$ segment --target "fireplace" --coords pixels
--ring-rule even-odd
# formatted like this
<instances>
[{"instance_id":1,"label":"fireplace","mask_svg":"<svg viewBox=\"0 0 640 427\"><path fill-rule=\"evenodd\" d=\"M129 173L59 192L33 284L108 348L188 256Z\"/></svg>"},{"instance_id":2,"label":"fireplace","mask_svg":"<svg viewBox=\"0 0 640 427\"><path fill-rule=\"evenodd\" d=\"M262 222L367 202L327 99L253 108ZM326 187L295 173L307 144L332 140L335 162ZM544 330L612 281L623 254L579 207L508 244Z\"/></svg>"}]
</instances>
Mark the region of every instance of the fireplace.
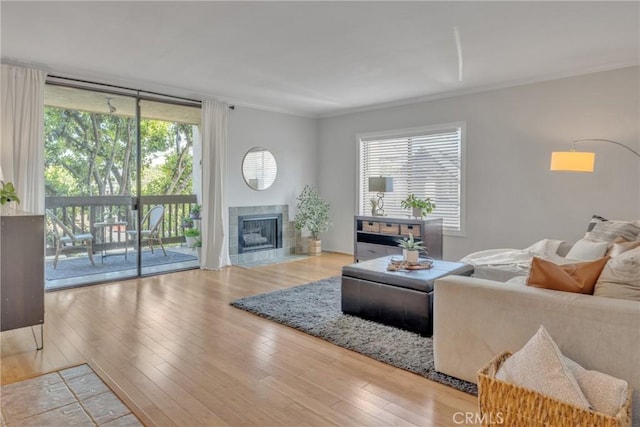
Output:
<instances>
[{"instance_id":1,"label":"fireplace","mask_svg":"<svg viewBox=\"0 0 640 427\"><path fill-rule=\"evenodd\" d=\"M282 248L282 214L257 214L251 215L238 216L238 254L270 250Z\"/></svg>"}]
</instances>

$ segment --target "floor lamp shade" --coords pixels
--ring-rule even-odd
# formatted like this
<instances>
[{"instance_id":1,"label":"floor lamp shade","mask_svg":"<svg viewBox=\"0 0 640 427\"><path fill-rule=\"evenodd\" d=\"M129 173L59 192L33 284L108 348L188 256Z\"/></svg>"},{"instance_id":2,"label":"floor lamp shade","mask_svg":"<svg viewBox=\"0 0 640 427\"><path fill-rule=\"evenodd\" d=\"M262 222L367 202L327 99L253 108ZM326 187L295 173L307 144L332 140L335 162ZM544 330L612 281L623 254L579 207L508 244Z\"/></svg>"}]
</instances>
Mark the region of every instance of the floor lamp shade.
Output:
<instances>
[{"instance_id":1,"label":"floor lamp shade","mask_svg":"<svg viewBox=\"0 0 640 427\"><path fill-rule=\"evenodd\" d=\"M368 177L368 190L371 192L379 192L377 193L392 192L393 190L393 177Z\"/></svg>"},{"instance_id":2,"label":"floor lamp shade","mask_svg":"<svg viewBox=\"0 0 640 427\"><path fill-rule=\"evenodd\" d=\"M564 171L587 172L594 172L595 157L595 153L574 151L566 151L564 152L552 152L550 168L551 171Z\"/></svg>"}]
</instances>

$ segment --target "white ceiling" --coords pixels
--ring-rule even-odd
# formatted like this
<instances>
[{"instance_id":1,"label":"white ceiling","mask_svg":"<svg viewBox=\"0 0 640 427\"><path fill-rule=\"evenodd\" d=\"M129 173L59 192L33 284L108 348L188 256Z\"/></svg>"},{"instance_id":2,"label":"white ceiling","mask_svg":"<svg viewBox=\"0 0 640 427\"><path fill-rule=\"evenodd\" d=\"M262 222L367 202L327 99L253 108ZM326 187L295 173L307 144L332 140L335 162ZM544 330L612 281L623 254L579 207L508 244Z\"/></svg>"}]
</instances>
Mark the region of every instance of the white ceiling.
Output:
<instances>
[{"instance_id":1,"label":"white ceiling","mask_svg":"<svg viewBox=\"0 0 640 427\"><path fill-rule=\"evenodd\" d=\"M199 99L209 96L233 103L311 116L325 116L386 104L427 99L640 64L640 3L603 1L537 2L224 2L55 2L1 2L1 52L3 61L39 66L58 75L73 76ZM458 59L453 27L460 33L463 66L462 81L458 80Z\"/></svg>"}]
</instances>

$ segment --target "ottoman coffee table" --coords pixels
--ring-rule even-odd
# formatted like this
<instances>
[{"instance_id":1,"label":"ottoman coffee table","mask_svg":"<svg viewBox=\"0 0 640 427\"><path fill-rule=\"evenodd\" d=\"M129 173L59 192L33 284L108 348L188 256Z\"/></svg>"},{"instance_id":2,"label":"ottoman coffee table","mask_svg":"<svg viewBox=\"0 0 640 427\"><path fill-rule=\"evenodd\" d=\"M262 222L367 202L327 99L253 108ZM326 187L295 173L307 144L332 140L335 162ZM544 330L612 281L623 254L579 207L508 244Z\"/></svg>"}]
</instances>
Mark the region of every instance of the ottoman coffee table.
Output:
<instances>
[{"instance_id":1,"label":"ottoman coffee table","mask_svg":"<svg viewBox=\"0 0 640 427\"><path fill-rule=\"evenodd\" d=\"M391 257L387 256L344 266L342 270L341 289L342 312L418 333L424 336L433 336L433 285L435 280L451 274L469 276L474 272L473 266L461 263L435 260L431 269L403 271L386 271Z\"/></svg>"}]
</instances>

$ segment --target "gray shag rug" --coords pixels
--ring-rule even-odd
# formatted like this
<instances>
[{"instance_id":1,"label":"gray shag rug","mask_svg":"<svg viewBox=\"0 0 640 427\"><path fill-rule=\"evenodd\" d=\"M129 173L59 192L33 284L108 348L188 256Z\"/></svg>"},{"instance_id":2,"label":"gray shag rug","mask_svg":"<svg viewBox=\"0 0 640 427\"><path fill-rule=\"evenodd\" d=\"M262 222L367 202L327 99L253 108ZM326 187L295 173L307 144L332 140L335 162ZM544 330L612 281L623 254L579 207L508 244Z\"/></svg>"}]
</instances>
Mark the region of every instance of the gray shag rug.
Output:
<instances>
[{"instance_id":1,"label":"gray shag rug","mask_svg":"<svg viewBox=\"0 0 640 427\"><path fill-rule=\"evenodd\" d=\"M417 334L345 314L341 310L341 294L340 277L334 277L303 285L259 295L242 298L231 302L231 305L268 319L294 328L337 345L360 353L382 362L420 375L429 379L452 387L470 394L477 395L477 385L435 371L433 357L433 343L432 338L421 336Z\"/></svg>"}]
</instances>

